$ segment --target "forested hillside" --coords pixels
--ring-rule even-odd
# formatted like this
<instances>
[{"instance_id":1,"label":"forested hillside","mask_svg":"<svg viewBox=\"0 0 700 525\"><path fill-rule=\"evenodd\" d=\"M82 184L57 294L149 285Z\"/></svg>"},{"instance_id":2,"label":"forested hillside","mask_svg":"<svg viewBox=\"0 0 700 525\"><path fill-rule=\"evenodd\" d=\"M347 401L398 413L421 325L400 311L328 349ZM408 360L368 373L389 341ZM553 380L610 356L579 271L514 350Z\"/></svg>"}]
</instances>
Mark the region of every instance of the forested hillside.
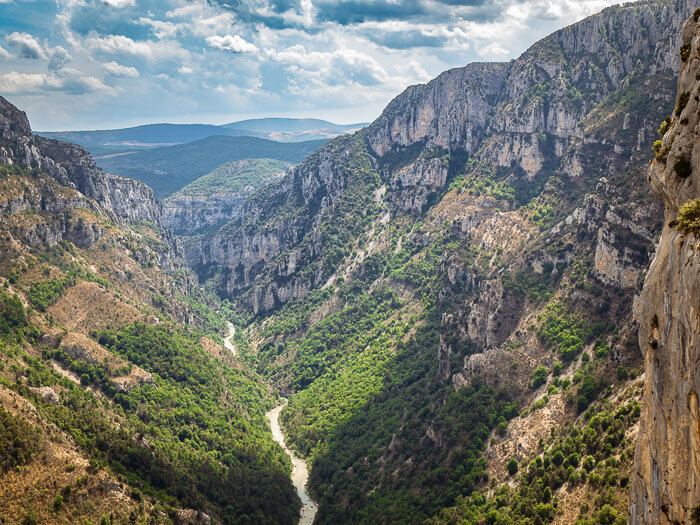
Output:
<instances>
[{"instance_id":1,"label":"forested hillside","mask_svg":"<svg viewBox=\"0 0 700 525\"><path fill-rule=\"evenodd\" d=\"M205 138L182 144L104 156L97 159L98 165L104 170L141 181L153 189L156 198L163 199L226 163L248 159L269 158L296 164L327 141L314 140L292 143L283 143L260 138L245 136L211 136Z\"/></svg>"}]
</instances>

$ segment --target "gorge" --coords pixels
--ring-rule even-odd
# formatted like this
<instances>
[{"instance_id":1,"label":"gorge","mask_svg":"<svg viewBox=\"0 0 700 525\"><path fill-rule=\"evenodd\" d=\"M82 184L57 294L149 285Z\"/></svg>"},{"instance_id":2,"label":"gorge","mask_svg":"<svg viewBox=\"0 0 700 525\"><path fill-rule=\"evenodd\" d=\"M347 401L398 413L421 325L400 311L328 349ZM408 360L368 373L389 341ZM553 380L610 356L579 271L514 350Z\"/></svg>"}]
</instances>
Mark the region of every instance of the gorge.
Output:
<instances>
[{"instance_id":1,"label":"gorge","mask_svg":"<svg viewBox=\"0 0 700 525\"><path fill-rule=\"evenodd\" d=\"M13 523L298 523L312 523L679 524L700 521L697 321L698 303L696 251L700 212L698 139L700 12L689 0L649 0L608 8L537 42L511 63L472 63L405 90L369 126L329 140L292 168L285 160L241 159L226 163L159 203L146 184L101 171L83 147L33 135L26 115L0 96L0 479L0 516Z\"/></svg>"}]
</instances>

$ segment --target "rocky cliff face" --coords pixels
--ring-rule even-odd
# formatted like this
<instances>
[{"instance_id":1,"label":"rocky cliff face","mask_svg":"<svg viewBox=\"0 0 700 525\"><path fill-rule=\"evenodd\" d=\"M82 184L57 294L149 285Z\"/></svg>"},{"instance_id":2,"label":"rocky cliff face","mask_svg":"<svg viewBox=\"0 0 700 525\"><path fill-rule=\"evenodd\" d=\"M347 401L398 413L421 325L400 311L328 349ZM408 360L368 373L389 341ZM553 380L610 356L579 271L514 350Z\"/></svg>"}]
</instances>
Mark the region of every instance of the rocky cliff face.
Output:
<instances>
[{"instance_id":1,"label":"rocky cliff face","mask_svg":"<svg viewBox=\"0 0 700 525\"><path fill-rule=\"evenodd\" d=\"M40 187L30 188L25 192L19 192L10 186L0 205L0 209L13 213L22 210L39 210L55 212L78 208L90 208L122 225L143 226L153 230L159 242L144 250L140 257L144 261L157 261L160 266L169 271L182 267L183 262L175 239L163 223L161 207L154 198L152 189L140 182L104 172L96 166L88 151L80 146L41 137L33 134L26 114L15 107L4 98L0 97L0 164L38 170L46 173L56 181L55 185L43 180L38 181ZM97 224L82 222L71 224L64 221L52 221L23 232L26 242L46 242L53 245L64 239L82 246L90 246L102 236L102 230Z\"/></svg>"},{"instance_id":2,"label":"rocky cliff face","mask_svg":"<svg viewBox=\"0 0 700 525\"><path fill-rule=\"evenodd\" d=\"M272 159L247 159L226 163L163 200L163 222L179 239L186 254L194 251L200 253L198 237L221 227L231 221L240 218L244 203L256 190L280 180L290 168L290 164Z\"/></svg>"},{"instance_id":3,"label":"rocky cliff face","mask_svg":"<svg viewBox=\"0 0 700 525\"><path fill-rule=\"evenodd\" d=\"M162 224L160 207L154 199L152 191L143 183L104 172L96 166L88 151L82 147L33 135L26 115L0 96L0 163L44 170L61 184L76 189L87 197L95 200L102 209L118 220L134 221L149 221L158 226Z\"/></svg>"},{"instance_id":4,"label":"rocky cliff face","mask_svg":"<svg viewBox=\"0 0 700 525\"><path fill-rule=\"evenodd\" d=\"M656 124L647 114L659 112L673 96L668 77L677 63L676 43L681 14L691 9L685 0L672 4L664 2L640 3L625 9L614 8L557 32L536 44L510 64L475 64L448 71L426 85L412 86L390 103L379 119L354 137L333 140L292 172L277 188L248 202L239 219L189 249L188 260L203 278L213 277L221 294L237 298L253 311L266 311L327 283L337 268L319 261L326 256L319 244L318 229L325 215L342 206L352 157L365 159L376 180L363 190L373 193L375 203L386 208L390 219L419 216L437 202L451 181L462 175L469 186L483 188L485 180L491 195L509 187L515 189L510 202L516 208L524 205L541 192L555 172L585 193L586 179L604 177L634 168L645 161ZM642 206L639 213L631 209L607 210L607 200L598 211L596 270L609 282L633 288L647 262L645 253L655 221L653 203ZM487 219L499 208L487 199L482 207L469 207L472 217ZM635 91L649 93L645 108L626 94ZM462 220L463 212L452 209L449 219ZM613 94L617 94L606 109L598 107ZM288 212L282 221L277 210L283 205Z\"/></svg>"},{"instance_id":5,"label":"rocky cliff face","mask_svg":"<svg viewBox=\"0 0 700 525\"><path fill-rule=\"evenodd\" d=\"M698 223L689 226L688 222L698 218L698 210L682 209L687 203L697 203L700 196L700 152L698 139L700 70L700 27L697 14L683 26L680 50L681 63L676 110L659 146L657 157L649 169L649 179L654 193L665 205L664 226L654 260L648 272L641 295L638 300L639 343L645 358L646 370L642 416L635 458L635 470L630 497L630 523L663 524L695 523L700 505L700 408L697 401L700 388L700 344L697 339L700 332L700 248Z\"/></svg>"}]
</instances>

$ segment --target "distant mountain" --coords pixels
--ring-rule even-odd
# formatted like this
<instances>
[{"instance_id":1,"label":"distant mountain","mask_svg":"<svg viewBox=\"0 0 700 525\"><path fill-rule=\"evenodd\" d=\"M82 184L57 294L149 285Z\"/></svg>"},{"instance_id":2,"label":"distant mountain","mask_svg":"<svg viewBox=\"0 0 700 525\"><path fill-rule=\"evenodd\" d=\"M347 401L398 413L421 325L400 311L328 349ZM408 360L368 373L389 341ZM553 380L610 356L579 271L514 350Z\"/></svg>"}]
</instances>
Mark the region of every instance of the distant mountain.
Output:
<instances>
[{"instance_id":1,"label":"distant mountain","mask_svg":"<svg viewBox=\"0 0 700 525\"><path fill-rule=\"evenodd\" d=\"M351 133L359 130L368 125L368 123L361 123L342 125L319 119L303 118L263 118L239 121L224 125L223 127L234 130L246 130L255 136L264 136L273 140L292 142L322 138L330 139L342 134Z\"/></svg>"},{"instance_id":2,"label":"distant mountain","mask_svg":"<svg viewBox=\"0 0 700 525\"><path fill-rule=\"evenodd\" d=\"M283 143L255 137L212 136L203 139L183 144L111 155L95 159L97 164L106 171L139 180L153 188L156 197L161 200L218 167L228 162L254 158L268 158L296 164L326 142L319 140L290 143Z\"/></svg>"},{"instance_id":3,"label":"distant mountain","mask_svg":"<svg viewBox=\"0 0 700 525\"><path fill-rule=\"evenodd\" d=\"M351 133L360 129L367 124L356 124L342 125L318 119L278 118L264 118L234 122L222 126L205 124L152 124L112 130L102 130L38 132L40 136L76 143L89 149L93 155L98 156L105 154L105 148L117 150L129 150L151 148L185 143L216 135L225 136L250 136L286 142L298 142L316 139L329 139L345 133Z\"/></svg>"},{"instance_id":4,"label":"distant mountain","mask_svg":"<svg viewBox=\"0 0 700 525\"><path fill-rule=\"evenodd\" d=\"M108 147L118 149L126 149L149 148L185 143L215 135L244 136L250 134L239 129L227 128L221 126L200 124L150 124L135 127L111 130L42 132L37 133L44 137L76 143L84 146L91 150L96 146Z\"/></svg>"}]
</instances>

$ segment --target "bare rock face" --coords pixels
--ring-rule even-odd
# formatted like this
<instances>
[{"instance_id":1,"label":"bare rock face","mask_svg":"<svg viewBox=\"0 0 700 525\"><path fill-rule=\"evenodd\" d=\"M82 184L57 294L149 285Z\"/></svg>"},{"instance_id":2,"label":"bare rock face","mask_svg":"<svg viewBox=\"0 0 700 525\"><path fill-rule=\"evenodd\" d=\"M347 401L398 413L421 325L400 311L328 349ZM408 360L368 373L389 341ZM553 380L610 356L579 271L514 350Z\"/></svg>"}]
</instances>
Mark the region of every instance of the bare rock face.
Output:
<instances>
[{"instance_id":1,"label":"bare rock face","mask_svg":"<svg viewBox=\"0 0 700 525\"><path fill-rule=\"evenodd\" d=\"M389 220L419 216L436 203L452 181L461 174L507 181L536 193L553 174L567 175L574 186L600 170L599 179L629 170L646 161L656 122L645 121L642 109L634 108L619 119L631 137L616 137L613 130L600 128L598 136L587 132L601 121L592 112L606 97L635 81L634 89L652 92L659 108L674 96L667 79L677 71L678 29L691 10L689 0L679 0L674 3L652 2L608 9L537 42L519 58L509 63L479 63L447 71L425 85L411 86L392 101L376 121L352 137L340 137L322 147L272 188L259 192L246 202L235 220L209 236L188 245L187 259L203 279L211 278L220 294L236 300L255 312L268 311L328 283L338 262L325 262L322 222L327 215L339 215L344 196L353 192L366 194L383 187L381 201ZM650 242L655 205L641 217L604 206L595 213L590 226L597 235L596 272L604 283L633 289L649 261L646 251L637 248ZM486 222L495 216L492 209L480 206L468 215L451 211L444 217L453 224L458 217L464 231L483 232L485 239L471 239L488 250L490 234ZM487 323L469 328L469 339L488 345L501 343ZM358 189L358 179L376 173L376 180ZM591 157L606 159L604 170L591 167ZM498 301L481 301L496 309Z\"/></svg>"},{"instance_id":2,"label":"bare rock face","mask_svg":"<svg viewBox=\"0 0 700 525\"><path fill-rule=\"evenodd\" d=\"M162 224L160 205L155 201L151 188L140 182L104 172L98 168L87 150L80 146L33 135L26 114L15 107L5 99L0 96L0 163L44 170L61 184L77 190L98 203L102 209L111 214L118 220L137 221L148 221L158 226Z\"/></svg>"},{"instance_id":3,"label":"bare rock face","mask_svg":"<svg viewBox=\"0 0 700 525\"><path fill-rule=\"evenodd\" d=\"M678 102L671 127L663 136L662 149L648 171L653 193L665 204L665 223L654 260L649 270L641 296L638 301L639 341L646 363L646 372L643 405L630 496L630 523L659 524L692 523L692 513L700 504L700 408L697 402L700 385L700 233L696 231L683 232L674 229L681 205L700 197L700 146L698 89L700 85L700 26L695 16L683 26L681 54L687 54L681 65L678 87Z\"/></svg>"},{"instance_id":4,"label":"bare rock face","mask_svg":"<svg viewBox=\"0 0 700 525\"><path fill-rule=\"evenodd\" d=\"M124 225L135 224L147 225L159 233L162 241L161 249L153 250L153 255L160 266L170 272L183 266L176 240L164 225L161 206L154 198L152 190L141 182L105 172L97 167L89 152L81 146L33 135L27 116L4 98L0 96L0 163L39 170L53 178L58 184L41 183L41 191L30 191L0 199L0 212L15 213L24 210L41 210L55 213L75 208L92 208L116 222ZM59 217L54 220L18 234L28 243L45 242L52 246L64 239L84 247L89 247L101 237L103 232L99 224L84 222L69 223Z\"/></svg>"},{"instance_id":5,"label":"bare rock face","mask_svg":"<svg viewBox=\"0 0 700 525\"><path fill-rule=\"evenodd\" d=\"M428 84L413 86L394 99L384 111L381 117L368 128L367 138L370 146L379 157L391 151L423 142L427 147L436 146L448 150L456 147L472 153L477 149L491 110L497 101L511 64L493 63L475 63L462 68L453 69L443 73Z\"/></svg>"}]
</instances>

